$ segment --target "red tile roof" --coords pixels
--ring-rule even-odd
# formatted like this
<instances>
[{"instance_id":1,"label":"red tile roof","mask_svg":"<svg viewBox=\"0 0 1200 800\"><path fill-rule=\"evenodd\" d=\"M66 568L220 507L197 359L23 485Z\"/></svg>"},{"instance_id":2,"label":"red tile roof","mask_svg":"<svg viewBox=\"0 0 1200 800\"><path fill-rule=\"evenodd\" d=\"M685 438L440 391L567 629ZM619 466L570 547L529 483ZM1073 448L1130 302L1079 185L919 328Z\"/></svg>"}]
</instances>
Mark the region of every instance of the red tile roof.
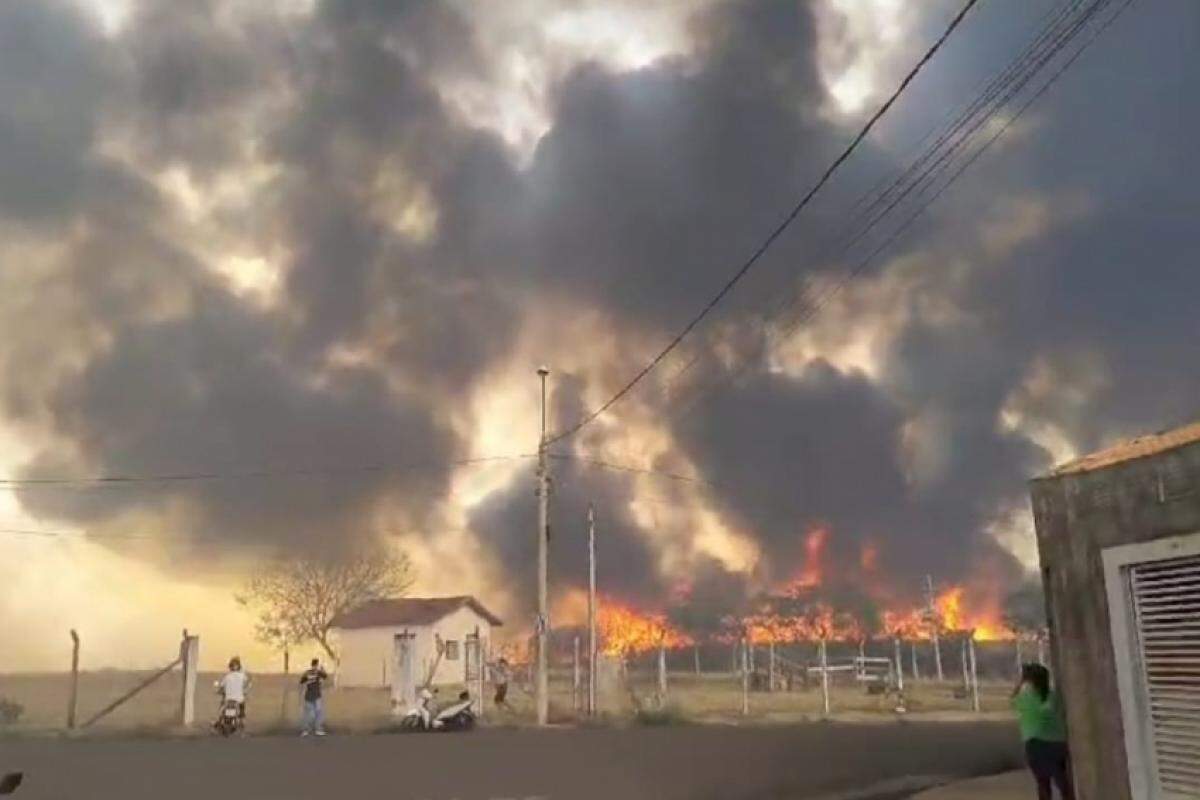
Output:
<instances>
[{"instance_id":1,"label":"red tile roof","mask_svg":"<svg viewBox=\"0 0 1200 800\"><path fill-rule=\"evenodd\" d=\"M419 626L431 624L463 607L469 607L495 627L502 625L502 621L472 596L455 596L436 598L409 598L385 599L370 601L350 611L338 616L333 620L332 627L346 629L410 625Z\"/></svg>"},{"instance_id":2,"label":"red tile roof","mask_svg":"<svg viewBox=\"0 0 1200 800\"><path fill-rule=\"evenodd\" d=\"M1172 430L1134 438L1119 443L1103 450L1081 457L1055 468L1049 475L1056 476L1086 472L1153 455L1174 449L1200 440L1200 421Z\"/></svg>"}]
</instances>

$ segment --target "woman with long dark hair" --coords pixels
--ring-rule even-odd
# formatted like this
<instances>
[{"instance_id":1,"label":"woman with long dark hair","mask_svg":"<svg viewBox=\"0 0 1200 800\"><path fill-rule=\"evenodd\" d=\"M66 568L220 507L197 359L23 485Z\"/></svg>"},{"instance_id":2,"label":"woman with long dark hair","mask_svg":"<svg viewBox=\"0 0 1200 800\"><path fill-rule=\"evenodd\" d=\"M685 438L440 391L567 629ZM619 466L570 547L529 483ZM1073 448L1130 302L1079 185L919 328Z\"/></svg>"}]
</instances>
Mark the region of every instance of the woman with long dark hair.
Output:
<instances>
[{"instance_id":1,"label":"woman with long dark hair","mask_svg":"<svg viewBox=\"0 0 1200 800\"><path fill-rule=\"evenodd\" d=\"M1039 800L1052 800L1052 785L1057 785L1062 800L1074 800L1066 736L1066 729L1061 700L1058 694L1051 689L1049 671L1042 664L1028 663L1023 666L1020 680L1013 691L1012 704L1016 712L1029 766L1036 780Z\"/></svg>"}]
</instances>

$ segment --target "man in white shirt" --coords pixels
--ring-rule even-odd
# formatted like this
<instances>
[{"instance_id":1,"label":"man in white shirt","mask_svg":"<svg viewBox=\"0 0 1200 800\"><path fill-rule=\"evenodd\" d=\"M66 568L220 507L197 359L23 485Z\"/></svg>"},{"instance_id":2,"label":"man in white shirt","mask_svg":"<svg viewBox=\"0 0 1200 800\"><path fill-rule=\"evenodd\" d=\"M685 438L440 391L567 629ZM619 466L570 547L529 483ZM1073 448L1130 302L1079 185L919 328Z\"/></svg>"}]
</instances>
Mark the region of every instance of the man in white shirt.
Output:
<instances>
[{"instance_id":1,"label":"man in white shirt","mask_svg":"<svg viewBox=\"0 0 1200 800\"><path fill-rule=\"evenodd\" d=\"M244 723L246 693L250 684L250 678L243 669L239 658L235 656L229 661L229 671L218 681L217 688L222 697L222 707L225 701L234 701L238 703L240 717Z\"/></svg>"}]
</instances>

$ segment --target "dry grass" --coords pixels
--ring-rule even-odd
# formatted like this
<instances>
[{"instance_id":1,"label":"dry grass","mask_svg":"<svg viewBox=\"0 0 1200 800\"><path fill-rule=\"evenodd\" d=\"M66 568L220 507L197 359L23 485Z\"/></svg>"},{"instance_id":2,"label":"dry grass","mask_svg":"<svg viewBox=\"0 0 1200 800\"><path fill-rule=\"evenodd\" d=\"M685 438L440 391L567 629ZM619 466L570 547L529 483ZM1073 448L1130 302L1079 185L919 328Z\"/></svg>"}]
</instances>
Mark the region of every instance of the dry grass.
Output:
<instances>
[{"instance_id":1,"label":"dry grass","mask_svg":"<svg viewBox=\"0 0 1200 800\"><path fill-rule=\"evenodd\" d=\"M629 677L632 698L626 710L608 722L653 724L742 722L740 680L726 672L700 675L671 673L666 708L659 709L652 672L634 672ZM26 708L18 723L0 727L0 734L62 730L65 726L69 679L65 674L0 674L0 696L16 700ZM98 732L167 732L176 730L183 682L178 670L162 678L89 729ZM298 729L300 710L295 676L254 675L248 706L248 731L258 734L289 732ZM387 729L393 722L387 689L337 688L326 693L327 722L332 730L368 732ZM806 690L750 693L750 721L785 723L817 718L822 714L819 685ZM80 723L146 677L148 673L119 671L81 672L78 717ZM896 698L869 694L859 685L835 685L831 696L834 715L893 719ZM905 694L909 714L969 712L969 700L954 697L955 684L920 683ZM535 710L529 688L517 684L509 689L510 710L493 709L488 697L486 725L529 725ZM551 721L570 723L581 721L573 710L569 673L556 671L551 680ZM197 694L197 720L205 720L216 713L215 673L201 673ZM983 711L1006 711L1009 685L989 681L980 685ZM453 697L461 687L443 687L441 697Z\"/></svg>"}]
</instances>

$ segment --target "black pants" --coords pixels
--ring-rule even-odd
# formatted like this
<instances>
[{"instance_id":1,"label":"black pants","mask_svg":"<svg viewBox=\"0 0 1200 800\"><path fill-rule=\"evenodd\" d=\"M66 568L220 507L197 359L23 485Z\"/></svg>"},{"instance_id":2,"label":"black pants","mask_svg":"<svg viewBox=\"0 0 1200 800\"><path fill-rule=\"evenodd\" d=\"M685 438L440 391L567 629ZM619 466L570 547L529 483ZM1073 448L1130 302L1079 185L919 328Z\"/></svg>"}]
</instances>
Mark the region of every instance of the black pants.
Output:
<instances>
[{"instance_id":1,"label":"black pants","mask_svg":"<svg viewBox=\"0 0 1200 800\"><path fill-rule=\"evenodd\" d=\"M1030 739L1025 742L1027 762L1036 780L1039 800L1052 800L1052 784L1057 785L1062 800L1075 800L1071 778L1068 749L1064 742L1054 742L1037 739Z\"/></svg>"}]
</instances>

